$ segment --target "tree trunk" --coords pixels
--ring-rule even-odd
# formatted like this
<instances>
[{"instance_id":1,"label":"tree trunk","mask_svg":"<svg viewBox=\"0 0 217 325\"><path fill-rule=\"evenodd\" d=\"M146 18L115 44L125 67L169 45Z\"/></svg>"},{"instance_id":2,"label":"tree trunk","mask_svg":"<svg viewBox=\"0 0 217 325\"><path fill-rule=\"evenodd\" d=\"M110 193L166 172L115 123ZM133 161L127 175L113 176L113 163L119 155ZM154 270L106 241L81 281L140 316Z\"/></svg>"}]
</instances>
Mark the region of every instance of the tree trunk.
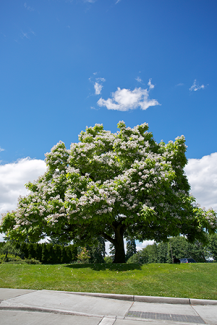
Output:
<instances>
[{"instance_id":1,"label":"tree trunk","mask_svg":"<svg viewBox=\"0 0 217 325\"><path fill-rule=\"evenodd\" d=\"M115 255L113 263L125 263L125 256L124 243L124 239L123 235L125 230L125 226L121 225L119 225L115 230L115 238L114 242L115 250Z\"/></svg>"}]
</instances>

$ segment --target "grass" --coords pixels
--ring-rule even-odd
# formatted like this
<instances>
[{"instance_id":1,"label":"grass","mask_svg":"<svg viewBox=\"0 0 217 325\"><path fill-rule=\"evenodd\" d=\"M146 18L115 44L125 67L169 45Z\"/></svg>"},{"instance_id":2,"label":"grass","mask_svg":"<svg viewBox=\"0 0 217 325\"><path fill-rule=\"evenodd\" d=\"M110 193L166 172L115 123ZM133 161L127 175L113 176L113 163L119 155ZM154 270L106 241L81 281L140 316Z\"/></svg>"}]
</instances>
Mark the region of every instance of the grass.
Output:
<instances>
[{"instance_id":1,"label":"grass","mask_svg":"<svg viewBox=\"0 0 217 325\"><path fill-rule=\"evenodd\" d=\"M42 289L81 292L94 292L124 294L154 296L181 297L204 299L217 299L217 263L197 264L182 264L178 265L162 264L147 264L142 266L135 264L79 264L39 265L17 264L6 264L0 264L0 288Z\"/></svg>"}]
</instances>

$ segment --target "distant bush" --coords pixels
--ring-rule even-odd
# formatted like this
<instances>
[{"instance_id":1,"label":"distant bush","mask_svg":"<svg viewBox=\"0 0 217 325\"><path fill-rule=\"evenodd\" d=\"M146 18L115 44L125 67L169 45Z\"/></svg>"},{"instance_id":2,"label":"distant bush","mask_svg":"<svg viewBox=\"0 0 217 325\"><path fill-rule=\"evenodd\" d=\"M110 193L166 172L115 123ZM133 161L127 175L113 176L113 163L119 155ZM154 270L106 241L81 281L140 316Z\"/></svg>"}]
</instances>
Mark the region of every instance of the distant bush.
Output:
<instances>
[{"instance_id":1,"label":"distant bush","mask_svg":"<svg viewBox=\"0 0 217 325\"><path fill-rule=\"evenodd\" d=\"M18 262L23 260L18 256L16 256L12 254L8 254L7 256L2 254L1 256L0 254L0 263L7 262Z\"/></svg>"},{"instance_id":2,"label":"distant bush","mask_svg":"<svg viewBox=\"0 0 217 325\"><path fill-rule=\"evenodd\" d=\"M40 261L33 258L31 259L24 259L24 262L27 264L42 264Z\"/></svg>"},{"instance_id":3,"label":"distant bush","mask_svg":"<svg viewBox=\"0 0 217 325\"><path fill-rule=\"evenodd\" d=\"M87 247L81 247L81 251L80 252L77 256L78 261L82 263L89 263L89 257L90 259L89 251L85 248Z\"/></svg>"},{"instance_id":4,"label":"distant bush","mask_svg":"<svg viewBox=\"0 0 217 325\"><path fill-rule=\"evenodd\" d=\"M135 264L133 263L138 264L143 264L141 258L140 253L138 252L132 256L127 260L127 264Z\"/></svg>"},{"instance_id":5,"label":"distant bush","mask_svg":"<svg viewBox=\"0 0 217 325\"><path fill-rule=\"evenodd\" d=\"M18 256L12 255L13 254L8 254L7 257L4 255L0 255L0 263L18 264L41 264L41 262L33 258L31 259L22 259Z\"/></svg>"},{"instance_id":6,"label":"distant bush","mask_svg":"<svg viewBox=\"0 0 217 325\"><path fill-rule=\"evenodd\" d=\"M6 260L8 256L9 255L20 256L21 254L21 253L18 247L16 247L16 246L12 241L9 241L1 243L0 248L0 255L6 254L5 255Z\"/></svg>"},{"instance_id":7,"label":"distant bush","mask_svg":"<svg viewBox=\"0 0 217 325\"><path fill-rule=\"evenodd\" d=\"M152 263L156 263L158 262L157 245L155 244L151 245L146 246L144 249L143 249L139 251L128 259L127 263L129 264L133 263L140 264Z\"/></svg>"},{"instance_id":8,"label":"distant bush","mask_svg":"<svg viewBox=\"0 0 217 325\"><path fill-rule=\"evenodd\" d=\"M108 264L113 262L113 257L111 256L105 256L104 259L105 263L109 263Z\"/></svg>"}]
</instances>

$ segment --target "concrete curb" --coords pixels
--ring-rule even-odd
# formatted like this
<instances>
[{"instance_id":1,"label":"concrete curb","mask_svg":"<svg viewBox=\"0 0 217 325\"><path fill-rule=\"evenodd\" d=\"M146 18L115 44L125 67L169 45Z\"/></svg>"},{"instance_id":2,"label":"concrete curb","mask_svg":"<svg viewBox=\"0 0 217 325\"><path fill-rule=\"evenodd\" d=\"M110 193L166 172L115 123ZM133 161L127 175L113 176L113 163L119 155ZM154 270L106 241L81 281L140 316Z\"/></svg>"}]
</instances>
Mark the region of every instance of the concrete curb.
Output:
<instances>
[{"instance_id":1,"label":"concrete curb","mask_svg":"<svg viewBox=\"0 0 217 325\"><path fill-rule=\"evenodd\" d=\"M20 311L37 312L42 312L55 314L72 315L82 316L91 317L96 317L101 318L105 317L105 315L91 314L79 312L67 311L58 309L54 309L39 307L18 306L1 306L0 304L0 310L16 310Z\"/></svg>"},{"instance_id":2,"label":"concrete curb","mask_svg":"<svg viewBox=\"0 0 217 325\"><path fill-rule=\"evenodd\" d=\"M181 304L200 305L217 305L217 300L196 299L184 298L163 297L151 296L143 296L115 294L98 293L78 292L69 292L65 291L65 293L80 295L87 296L92 296L96 297L113 299L131 301L141 302L154 303L176 304Z\"/></svg>"}]
</instances>

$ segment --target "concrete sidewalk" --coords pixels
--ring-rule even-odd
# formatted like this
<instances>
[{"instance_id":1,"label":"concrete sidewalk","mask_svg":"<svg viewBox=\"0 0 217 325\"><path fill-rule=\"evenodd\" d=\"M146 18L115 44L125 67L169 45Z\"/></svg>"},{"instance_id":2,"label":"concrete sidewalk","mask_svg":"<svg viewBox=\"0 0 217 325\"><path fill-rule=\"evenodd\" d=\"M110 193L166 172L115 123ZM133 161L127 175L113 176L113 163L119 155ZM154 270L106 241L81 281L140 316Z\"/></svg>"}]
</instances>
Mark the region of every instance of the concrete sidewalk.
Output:
<instances>
[{"instance_id":1,"label":"concrete sidewalk","mask_svg":"<svg viewBox=\"0 0 217 325\"><path fill-rule=\"evenodd\" d=\"M38 324L43 325L60 325L73 324L78 325L82 324L95 325L149 325L178 324L182 325L199 324L204 324L217 325L217 301L196 300L169 298L132 296L122 295L89 294L42 290L4 289L0 289L0 325L8 325L12 324L21 325L34 325Z\"/></svg>"}]
</instances>

